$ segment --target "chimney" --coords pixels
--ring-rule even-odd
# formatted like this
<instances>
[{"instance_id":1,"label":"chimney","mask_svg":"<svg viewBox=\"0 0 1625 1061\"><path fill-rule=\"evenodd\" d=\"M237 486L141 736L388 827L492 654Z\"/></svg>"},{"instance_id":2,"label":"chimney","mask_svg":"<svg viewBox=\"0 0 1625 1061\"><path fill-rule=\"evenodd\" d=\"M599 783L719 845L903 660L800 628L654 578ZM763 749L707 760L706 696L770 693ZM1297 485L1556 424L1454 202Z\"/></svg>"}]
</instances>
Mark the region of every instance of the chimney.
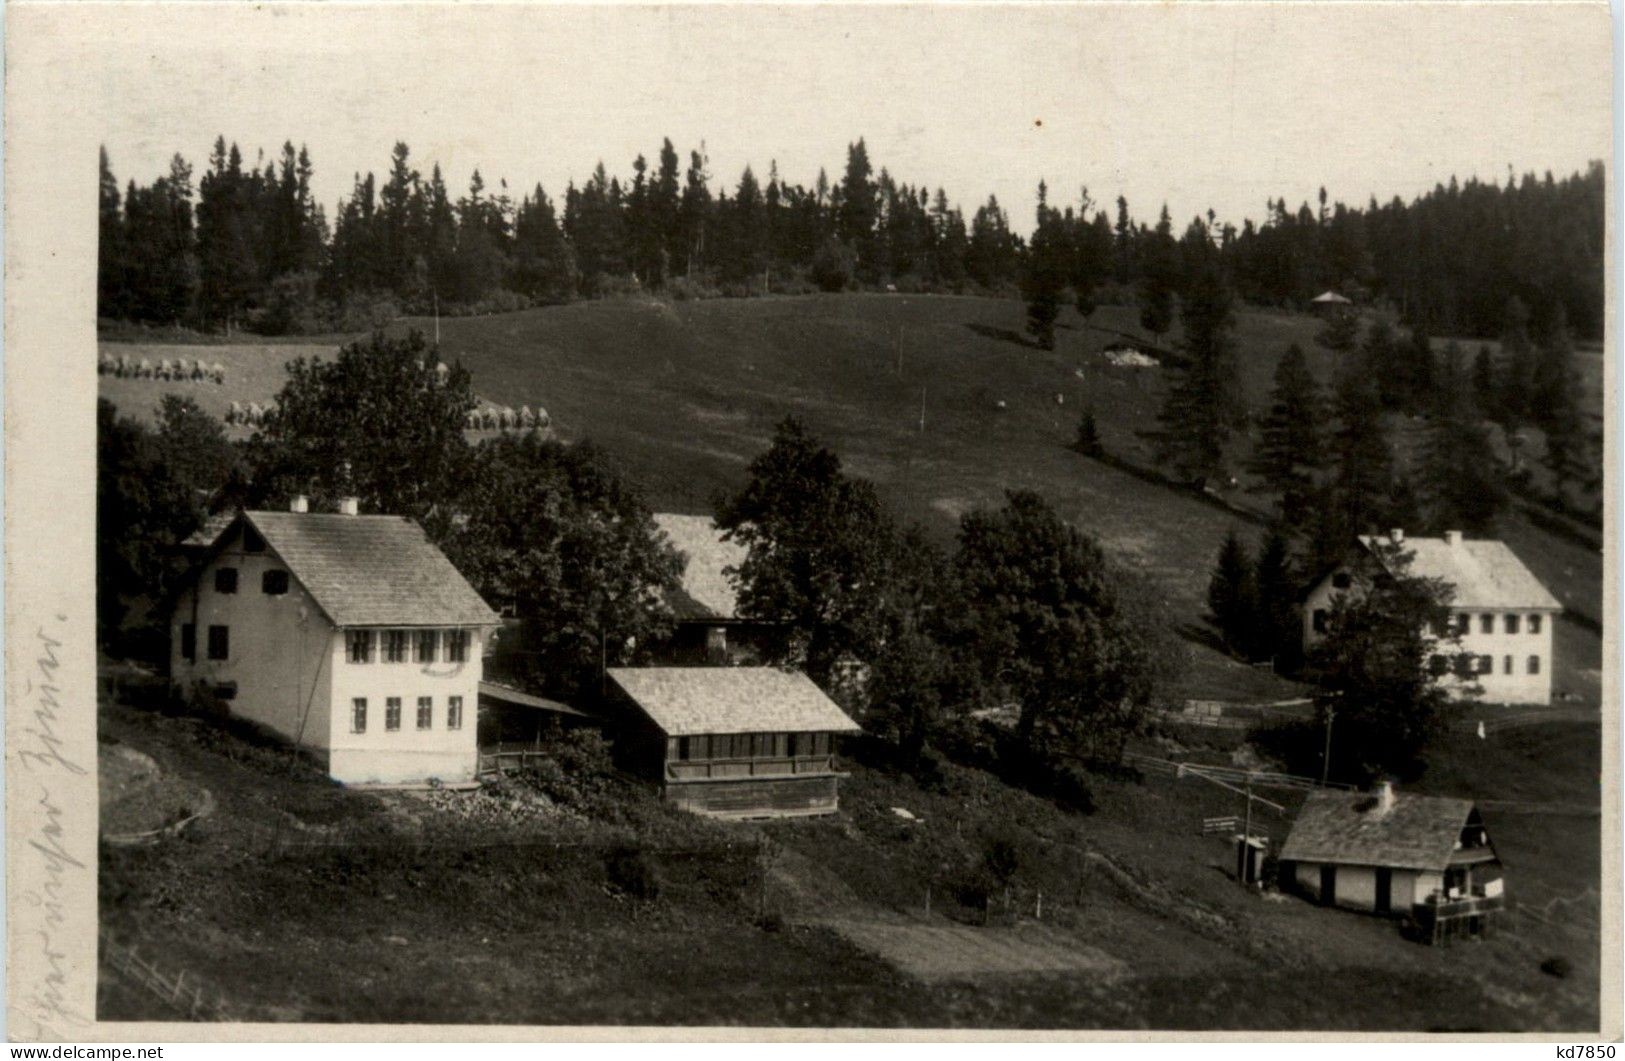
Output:
<instances>
[{"instance_id":1,"label":"chimney","mask_svg":"<svg viewBox=\"0 0 1625 1061\"><path fill-rule=\"evenodd\" d=\"M1395 545L1403 543L1404 539L1404 532L1403 528L1392 528L1389 533L1391 540Z\"/></svg>"},{"instance_id":2,"label":"chimney","mask_svg":"<svg viewBox=\"0 0 1625 1061\"><path fill-rule=\"evenodd\" d=\"M1459 546L1462 542L1462 532L1459 530L1449 530L1445 532L1445 538L1448 545L1453 548Z\"/></svg>"},{"instance_id":3,"label":"chimney","mask_svg":"<svg viewBox=\"0 0 1625 1061\"><path fill-rule=\"evenodd\" d=\"M294 495L290 502L289 511L293 513L307 513L309 509L308 506L308 499L306 495Z\"/></svg>"},{"instance_id":4,"label":"chimney","mask_svg":"<svg viewBox=\"0 0 1625 1061\"><path fill-rule=\"evenodd\" d=\"M353 495L340 498L337 511L341 514L352 516L358 515L359 511L359 499Z\"/></svg>"},{"instance_id":5,"label":"chimney","mask_svg":"<svg viewBox=\"0 0 1625 1061\"><path fill-rule=\"evenodd\" d=\"M1394 801L1393 787L1390 781L1385 780L1377 783L1375 788L1376 802L1374 813L1381 815L1387 814L1392 808Z\"/></svg>"}]
</instances>

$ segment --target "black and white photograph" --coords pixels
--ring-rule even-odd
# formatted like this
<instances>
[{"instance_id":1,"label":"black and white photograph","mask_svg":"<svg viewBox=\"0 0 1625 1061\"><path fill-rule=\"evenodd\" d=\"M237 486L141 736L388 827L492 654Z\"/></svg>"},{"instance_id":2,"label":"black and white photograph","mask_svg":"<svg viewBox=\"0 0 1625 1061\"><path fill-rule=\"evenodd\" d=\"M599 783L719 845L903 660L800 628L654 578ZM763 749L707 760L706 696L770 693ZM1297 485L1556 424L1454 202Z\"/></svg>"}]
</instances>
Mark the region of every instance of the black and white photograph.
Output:
<instances>
[{"instance_id":1,"label":"black and white photograph","mask_svg":"<svg viewBox=\"0 0 1625 1061\"><path fill-rule=\"evenodd\" d=\"M7 252L7 551L11 1036L39 1040L284 1038L299 1028L581 1029L753 1036L1012 1033L1619 1036L1618 683L1614 550L1613 27L1606 4L18 4L8 20ZM84 940L72 977L51 938Z\"/></svg>"}]
</instances>

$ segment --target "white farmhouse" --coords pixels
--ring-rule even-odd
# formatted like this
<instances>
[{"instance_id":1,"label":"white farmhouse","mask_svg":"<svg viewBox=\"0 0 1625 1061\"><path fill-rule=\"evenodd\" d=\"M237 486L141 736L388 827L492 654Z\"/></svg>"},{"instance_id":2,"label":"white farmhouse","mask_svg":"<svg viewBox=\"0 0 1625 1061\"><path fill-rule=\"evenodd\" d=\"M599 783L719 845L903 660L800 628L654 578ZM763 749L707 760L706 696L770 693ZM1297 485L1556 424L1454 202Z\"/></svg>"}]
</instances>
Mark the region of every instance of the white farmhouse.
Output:
<instances>
[{"instance_id":1,"label":"white farmhouse","mask_svg":"<svg viewBox=\"0 0 1625 1061\"><path fill-rule=\"evenodd\" d=\"M1475 683L1479 688L1478 698L1487 703L1550 704L1553 655L1553 627L1562 606L1503 541L1466 540L1459 531L1449 531L1441 538L1408 538L1397 528L1385 538L1362 536L1343 563L1311 588L1304 601L1303 634L1306 648L1322 638L1334 598L1350 589L1382 565L1383 547L1396 546L1411 557L1407 574L1441 581L1453 587L1452 618L1460 642L1450 658L1436 654L1431 664L1443 687L1459 698Z\"/></svg>"},{"instance_id":2,"label":"white farmhouse","mask_svg":"<svg viewBox=\"0 0 1625 1061\"><path fill-rule=\"evenodd\" d=\"M400 516L358 515L354 499L345 499L338 513L309 513L304 498L296 498L290 512L244 511L217 528L174 599L171 615L170 679L184 692L200 686L228 705L231 713L253 721L324 757L332 778L347 783L461 782L474 779L477 765L476 719L484 640L500 620L415 522Z\"/></svg>"}]
</instances>

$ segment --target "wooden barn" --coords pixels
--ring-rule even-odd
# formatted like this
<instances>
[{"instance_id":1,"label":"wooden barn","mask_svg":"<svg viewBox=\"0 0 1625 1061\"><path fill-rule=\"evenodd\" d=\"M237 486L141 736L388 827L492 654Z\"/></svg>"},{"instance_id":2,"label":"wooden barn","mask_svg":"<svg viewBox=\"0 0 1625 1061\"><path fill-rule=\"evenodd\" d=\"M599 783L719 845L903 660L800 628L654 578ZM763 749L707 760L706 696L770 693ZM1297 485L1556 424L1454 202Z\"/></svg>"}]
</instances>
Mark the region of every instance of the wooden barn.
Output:
<instances>
[{"instance_id":1,"label":"wooden barn","mask_svg":"<svg viewBox=\"0 0 1625 1061\"><path fill-rule=\"evenodd\" d=\"M655 652L663 662L678 665L749 665L761 662L760 643L774 632L774 624L741 617L731 575L744 563L748 552L741 543L725 539L710 517L657 512L653 517L658 529L685 560L679 585L665 596L675 619L674 633Z\"/></svg>"},{"instance_id":2,"label":"wooden barn","mask_svg":"<svg viewBox=\"0 0 1625 1061\"><path fill-rule=\"evenodd\" d=\"M1462 932L1481 933L1488 915L1504 906L1502 866L1476 807L1468 800L1397 793L1385 782L1369 793L1320 790L1308 795L1280 853L1280 879L1323 904L1393 916L1414 916L1428 926L1458 924Z\"/></svg>"},{"instance_id":3,"label":"wooden barn","mask_svg":"<svg viewBox=\"0 0 1625 1061\"><path fill-rule=\"evenodd\" d=\"M858 726L803 674L764 667L649 667L609 669L618 727L617 755L625 766L659 781L666 798L679 806L704 815L729 818L793 817L834 813L838 808L838 773L833 762L837 736L860 731Z\"/></svg>"}]
</instances>

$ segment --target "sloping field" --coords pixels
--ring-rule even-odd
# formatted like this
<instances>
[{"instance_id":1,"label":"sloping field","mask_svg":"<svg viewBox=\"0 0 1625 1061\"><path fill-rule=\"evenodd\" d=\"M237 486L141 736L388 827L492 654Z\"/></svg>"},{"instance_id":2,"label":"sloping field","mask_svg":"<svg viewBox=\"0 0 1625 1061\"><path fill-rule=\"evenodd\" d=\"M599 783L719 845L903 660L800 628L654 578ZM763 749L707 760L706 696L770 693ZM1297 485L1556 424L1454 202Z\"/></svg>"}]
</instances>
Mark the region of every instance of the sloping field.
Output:
<instances>
[{"instance_id":1,"label":"sloping field","mask_svg":"<svg viewBox=\"0 0 1625 1061\"><path fill-rule=\"evenodd\" d=\"M969 508L1000 503L1005 488L1032 488L1044 494L1065 517L1099 535L1109 552L1160 580L1180 628L1191 634L1192 675L1172 695L1228 699L1277 699L1294 687L1232 660L1202 643L1205 587L1218 546L1231 526L1256 535L1254 522L1210 501L1080 456L1068 449L1083 409L1093 410L1107 452L1141 467L1151 467L1151 445L1141 434L1156 427L1164 369L1113 366L1101 352L1106 345L1130 340L1149 350L1133 307L1103 306L1086 322L1070 308L1062 312L1055 351L1038 350L1023 337L1023 305L1013 300L968 297L849 294L671 303L642 299L591 302L518 313L440 321L443 357L471 368L477 393L488 403L546 408L561 436L602 443L641 484L657 509L709 513L718 493L734 489L783 416L794 413L838 450L853 473L873 479L896 508L946 541ZM103 350L140 358L199 356L226 366L226 385L101 377L101 393L128 415L150 418L166 388L192 395L217 416L234 400L267 402L281 386L286 362L297 356L331 354L339 339L314 344L190 345L103 343ZM1237 340L1244 393L1256 409L1266 400L1277 359L1290 342L1300 343L1321 380L1333 379L1340 356L1313 344L1321 323L1311 317L1251 309L1238 314ZM1506 536L1520 554L1579 613L1598 615L1601 558L1510 516ZM1590 702L1596 698L1600 641L1593 629L1561 625L1558 686ZM1236 491L1228 501L1262 511L1262 500ZM406 319L392 327L431 330L432 321ZM1160 345L1177 344L1178 327Z\"/></svg>"}]
</instances>

